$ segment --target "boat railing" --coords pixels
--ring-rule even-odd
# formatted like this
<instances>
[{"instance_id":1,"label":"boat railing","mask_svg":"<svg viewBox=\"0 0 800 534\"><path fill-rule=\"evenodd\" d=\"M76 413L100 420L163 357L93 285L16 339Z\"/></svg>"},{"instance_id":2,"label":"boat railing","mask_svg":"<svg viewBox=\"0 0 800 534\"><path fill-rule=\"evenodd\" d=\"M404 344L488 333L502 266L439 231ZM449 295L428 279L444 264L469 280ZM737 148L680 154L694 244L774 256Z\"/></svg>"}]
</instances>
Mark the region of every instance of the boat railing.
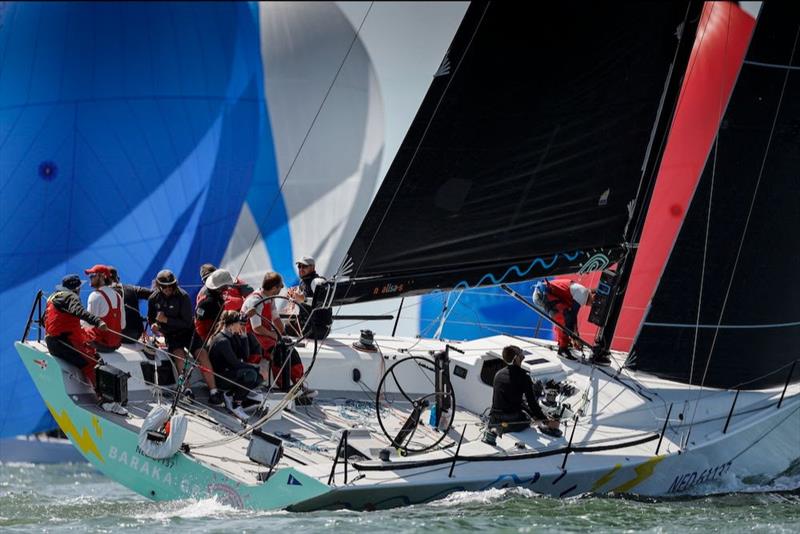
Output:
<instances>
[{"instance_id":1,"label":"boat railing","mask_svg":"<svg viewBox=\"0 0 800 534\"><path fill-rule=\"evenodd\" d=\"M37 341L41 342L42 332L42 316L43 318L42 307L43 291L39 290L36 295L31 308L21 341L23 343L28 339L31 328L34 322L37 324Z\"/></svg>"}]
</instances>

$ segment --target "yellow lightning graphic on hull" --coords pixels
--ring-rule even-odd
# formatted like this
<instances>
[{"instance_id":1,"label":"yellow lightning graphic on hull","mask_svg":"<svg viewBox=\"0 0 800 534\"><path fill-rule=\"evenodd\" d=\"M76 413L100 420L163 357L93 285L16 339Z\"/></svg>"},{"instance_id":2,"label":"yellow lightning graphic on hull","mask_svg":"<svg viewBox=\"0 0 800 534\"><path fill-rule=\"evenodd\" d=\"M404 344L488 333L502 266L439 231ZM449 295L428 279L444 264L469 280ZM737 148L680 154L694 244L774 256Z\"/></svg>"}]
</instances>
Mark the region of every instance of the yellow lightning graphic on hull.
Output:
<instances>
[{"instance_id":1,"label":"yellow lightning graphic on hull","mask_svg":"<svg viewBox=\"0 0 800 534\"><path fill-rule=\"evenodd\" d=\"M656 456L636 467L635 466L636 477L629 481L621 485L610 490L616 493L626 493L648 478L652 475L657 464L666 458L666 456Z\"/></svg>"},{"instance_id":2,"label":"yellow lightning graphic on hull","mask_svg":"<svg viewBox=\"0 0 800 534\"><path fill-rule=\"evenodd\" d=\"M105 462L103 458L100 454L98 448L91 435L88 429L84 427L80 433L78 431L66 410L62 410L59 415L56 411L49 403L46 403L49 410L61 429L72 438L72 440L82 453L86 454L90 453L94 454L99 461L103 463ZM95 423L95 432L99 426L99 423ZM98 435L102 434L101 430Z\"/></svg>"},{"instance_id":3,"label":"yellow lightning graphic on hull","mask_svg":"<svg viewBox=\"0 0 800 534\"><path fill-rule=\"evenodd\" d=\"M622 465L617 463L611 470L596 481L591 490L593 493L610 481L619 470L621 469Z\"/></svg>"}]
</instances>

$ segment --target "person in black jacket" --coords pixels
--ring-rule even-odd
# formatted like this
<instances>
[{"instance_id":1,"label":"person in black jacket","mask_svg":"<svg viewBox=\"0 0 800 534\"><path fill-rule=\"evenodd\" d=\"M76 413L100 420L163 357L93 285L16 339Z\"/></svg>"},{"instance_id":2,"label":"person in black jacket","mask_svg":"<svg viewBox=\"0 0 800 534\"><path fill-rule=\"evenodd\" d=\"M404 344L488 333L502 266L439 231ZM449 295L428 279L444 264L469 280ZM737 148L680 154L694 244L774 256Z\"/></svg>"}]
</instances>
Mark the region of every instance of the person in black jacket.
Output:
<instances>
[{"instance_id":1,"label":"person in black jacket","mask_svg":"<svg viewBox=\"0 0 800 534\"><path fill-rule=\"evenodd\" d=\"M489 423L490 427L499 427L505 432L517 432L527 429L531 424L531 420L538 425L543 425L554 429L558 429L558 421L547 418L543 412L534 393L532 380L529 374L521 368L523 352L519 347L511 345L504 348L502 354L506 367L496 373L493 383L493 398ZM523 396L526 402L523 404Z\"/></svg>"},{"instance_id":2,"label":"person in black jacket","mask_svg":"<svg viewBox=\"0 0 800 534\"><path fill-rule=\"evenodd\" d=\"M217 374L222 377L219 381L219 388L225 391L223 397L226 407L235 415L241 419L247 419L248 415L243 409L241 403L248 393L262 381L257 367L246 363L249 353L248 338L242 335L244 331L244 326L247 320L246 316L236 311L228 310L222 313L219 323L218 332L212 336L209 351L210 360Z\"/></svg>"},{"instance_id":3,"label":"person in black jacket","mask_svg":"<svg viewBox=\"0 0 800 534\"><path fill-rule=\"evenodd\" d=\"M117 269L113 266L109 266L109 270L111 274L111 287L120 294L123 298L125 314L125 328L122 329L122 344L135 344L141 337L144 331L143 319L140 313L139 304L140 300L148 300L154 291L152 288L128 284L121 284Z\"/></svg>"}]
</instances>

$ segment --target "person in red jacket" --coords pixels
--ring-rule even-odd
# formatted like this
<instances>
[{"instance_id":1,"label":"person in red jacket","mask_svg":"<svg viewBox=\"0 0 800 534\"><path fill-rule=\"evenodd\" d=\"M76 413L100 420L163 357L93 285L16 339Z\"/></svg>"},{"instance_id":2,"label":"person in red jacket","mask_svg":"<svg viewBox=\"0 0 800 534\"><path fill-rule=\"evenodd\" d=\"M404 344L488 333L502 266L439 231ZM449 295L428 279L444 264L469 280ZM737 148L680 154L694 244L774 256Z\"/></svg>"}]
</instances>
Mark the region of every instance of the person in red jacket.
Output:
<instances>
[{"instance_id":1,"label":"person in red jacket","mask_svg":"<svg viewBox=\"0 0 800 534\"><path fill-rule=\"evenodd\" d=\"M123 297L111 287L112 275L110 268L104 265L95 265L89 269L85 270L85 274L89 275L90 284L94 291L88 296L87 310L101 318L108 328L104 330L100 330L92 326L88 327L87 332L94 346L101 352L115 352L122 344L121 332L126 326L126 320Z\"/></svg>"},{"instance_id":2,"label":"person in red jacket","mask_svg":"<svg viewBox=\"0 0 800 534\"><path fill-rule=\"evenodd\" d=\"M276 297L283 287L282 277L276 272L267 272L263 279L261 288L249 295L242 306L241 311L247 314L249 318L246 328L247 332L254 335L262 349L264 360L272 361L272 353L279 335L285 335L285 328L280 316L274 299L264 300L265 298ZM298 374L302 376L304 370L300 369ZM249 363L258 363L256 360Z\"/></svg>"},{"instance_id":3,"label":"person in red jacket","mask_svg":"<svg viewBox=\"0 0 800 534\"><path fill-rule=\"evenodd\" d=\"M563 279L547 280L540 281L535 287L533 294L533 300L535 305L548 313L549 317L553 320L559 355L569 360L576 360L570 349L570 336L561 326L577 334L577 317L581 305L592 305L594 292L580 284L564 277Z\"/></svg>"},{"instance_id":4,"label":"person in red jacket","mask_svg":"<svg viewBox=\"0 0 800 534\"><path fill-rule=\"evenodd\" d=\"M231 274L227 270L217 269L210 273L205 279L204 286L197 295L196 302L194 325L197 338L202 341L202 346L192 352L205 368L212 368L208 354L209 335L213 330L224 309L224 292L234 284ZM209 386L209 405L221 405L223 401L222 393L216 388L216 380L212 372L204 372L203 376Z\"/></svg>"},{"instance_id":5,"label":"person in red jacket","mask_svg":"<svg viewBox=\"0 0 800 534\"><path fill-rule=\"evenodd\" d=\"M64 277L54 293L48 297L44 320L45 330L45 342L51 355L79 367L94 390L95 384L95 367L99 360L95 349L90 342L90 337L81 325L81 320L97 328L99 332L107 331L108 327L100 318L85 309L80 300L79 293L82 283L78 275L72 274ZM117 403L103 403L100 408L121 415L126 415L128 411Z\"/></svg>"}]
</instances>

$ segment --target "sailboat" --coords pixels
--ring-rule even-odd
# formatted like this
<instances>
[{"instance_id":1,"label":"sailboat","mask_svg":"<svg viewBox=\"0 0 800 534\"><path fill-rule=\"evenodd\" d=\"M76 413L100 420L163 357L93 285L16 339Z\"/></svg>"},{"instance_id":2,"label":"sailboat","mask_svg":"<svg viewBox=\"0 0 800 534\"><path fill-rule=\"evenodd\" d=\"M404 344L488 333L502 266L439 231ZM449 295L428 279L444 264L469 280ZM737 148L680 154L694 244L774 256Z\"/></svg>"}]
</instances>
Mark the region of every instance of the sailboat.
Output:
<instances>
[{"instance_id":1,"label":"sailboat","mask_svg":"<svg viewBox=\"0 0 800 534\"><path fill-rule=\"evenodd\" d=\"M778 3L764 5L712 151L642 327L629 354L610 351L610 342L700 18L701 2L633 4L614 11L602 5L521 7L503 3L471 4L404 141L336 276L314 296L315 312L357 302L513 282L580 271L605 270L593 312L601 328L590 352L611 357L611 367L560 359L550 341L501 335L464 342L369 335L326 335L325 325L291 344L305 362L305 376L287 392L272 391L246 422L167 392L143 379L141 354L124 349L103 358L127 376L128 418L102 412L77 370L51 357L42 343L26 341L14 345L56 421L91 463L105 474L141 494L157 500L211 496L236 507L301 511L335 508L369 510L431 501L456 491L518 486L562 498L589 492L664 496L727 491L730 479L767 481L796 469L800 456L800 376L793 347L798 338L797 255L783 248L796 237L773 231L776 217L785 228L798 228L797 150L798 82L795 78L800 14L796 7ZM538 429L492 434L485 421L501 351L510 344L524 351L523 369L542 384L544 409L563 423L559 433ZM301 403L298 394L304 382L320 392L313 404ZM763 299L777 282L787 299Z\"/></svg>"}]
</instances>

